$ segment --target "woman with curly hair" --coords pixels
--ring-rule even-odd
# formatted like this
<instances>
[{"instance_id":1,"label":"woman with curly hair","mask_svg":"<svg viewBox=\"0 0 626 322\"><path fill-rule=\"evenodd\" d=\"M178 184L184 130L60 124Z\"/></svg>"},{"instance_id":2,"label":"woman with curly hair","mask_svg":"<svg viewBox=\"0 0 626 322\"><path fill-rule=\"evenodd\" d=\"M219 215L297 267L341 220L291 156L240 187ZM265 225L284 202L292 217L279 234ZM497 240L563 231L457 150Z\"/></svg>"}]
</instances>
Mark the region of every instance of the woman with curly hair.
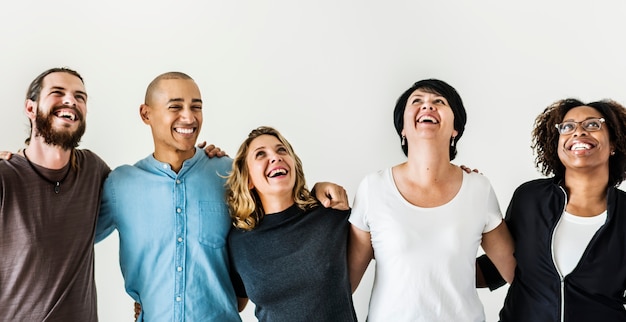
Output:
<instances>
[{"instance_id":1,"label":"woman with curly hair","mask_svg":"<svg viewBox=\"0 0 626 322\"><path fill-rule=\"evenodd\" d=\"M233 268L236 293L239 298L249 298L256 305L255 314L259 321L357 321L353 305L347 263L348 222L349 210L335 210L321 206L307 189L301 161L287 140L277 131L270 127L260 127L253 130L242 144L233 162L232 170L227 180L227 201L233 222L228 244Z\"/></svg>"},{"instance_id":2,"label":"woman with curly hair","mask_svg":"<svg viewBox=\"0 0 626 322\"><path fill-rule=\"evenodd\" d=\"M509 205L505 220L515 241L516 272L500 314L501 321L626 321L626 311L623 306L626 287L626 193L616 187L626 178L626 109L616 101L606 100L586 104L576 99L563 99L549 106L536 118L532 146L536 154L536 166L544 175L552 177L530 181L517 188ZM492 282L494 276L484 276Z\"/></svg>"}]
</instances>

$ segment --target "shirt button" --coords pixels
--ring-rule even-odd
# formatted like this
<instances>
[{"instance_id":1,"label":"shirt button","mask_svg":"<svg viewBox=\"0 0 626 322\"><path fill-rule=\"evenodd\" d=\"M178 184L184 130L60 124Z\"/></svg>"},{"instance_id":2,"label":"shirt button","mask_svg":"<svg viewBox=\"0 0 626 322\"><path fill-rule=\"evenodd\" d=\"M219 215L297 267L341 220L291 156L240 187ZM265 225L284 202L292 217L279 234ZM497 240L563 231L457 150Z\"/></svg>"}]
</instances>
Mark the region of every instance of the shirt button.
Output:
<instances>
[{"instance_id":1,"label":"shirt button","mask_svg":"<svg viewBox=\"0 0 626 322\"><path fill-rule=\"evenodd\" d=\"M179 272L182 271L182 267L177 267L177 271Z\"/></svg>"},{"instance_id":2,"label":"shirt button","mask_svg":"<svg viewBox=\"0 0 626 322\"><path fill-rule=\"evenodd\" d=\"M168 165L166 164L161 165L163 166L163 169L167 169L168 167Z\"/></svg>"},{"instance_id":3,"label":"shirt button","mask_svg":"<svg viewBox=\"0 0 626 322\"><path fill-rule=\"evenodd\" d=\"M184 241L183 240L182 237L178 237L177 241L180 242Z\"/></svg>"},{"instance_id":4,"label":"shirt button","mask_svg":"<svg viewBox=\"0 0 626 322\"><path fill-rule=\"evenodd\" d=\"M176 182L176 184L180 184L181 182L181 181L177 179Z\"/></svg>"},{"instance_id":5,"label":"shirt button","mask_svg":"<svg viewBox=\"0 0 626 322\"><path fill-rule=\"evenodd\" d=\"M179 213L181 213L182 209L181 211L181 208L177 208L176 212Z\"/></svg>"},{"instance_id":6,"label":"shirt button","mask_svg":"<svg viewBox=\"0 0 626 322\"><path fill-rule=\"evenodd\" d=\"M179 302L183 299L179 296L177 296L176 299L177 302Z\"/></svg>"}]
</instances>

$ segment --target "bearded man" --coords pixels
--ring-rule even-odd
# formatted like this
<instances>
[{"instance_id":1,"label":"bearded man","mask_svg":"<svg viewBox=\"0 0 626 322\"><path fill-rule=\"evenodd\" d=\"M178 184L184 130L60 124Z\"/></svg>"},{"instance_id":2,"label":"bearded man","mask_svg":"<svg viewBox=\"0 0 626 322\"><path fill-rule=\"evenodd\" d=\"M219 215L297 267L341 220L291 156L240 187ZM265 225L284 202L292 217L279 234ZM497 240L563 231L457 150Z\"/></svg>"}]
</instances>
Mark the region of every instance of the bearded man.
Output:
<instances>
[{"instance_id":1,"label":"bearded man","mask_svg":"<svg viewBox=\"0 0 626 322\"><path fill-rule=\"evenodd\" d=\"M8 160L0 160L0 288L0 321L97 321L96 294L94 275L94 235L101 197L101 186L111 169L92 151L76 149L85 130L87 107L87 95L82 77L76 71L66 68L53 68L42 73L32 81L27 92L24 111L30 122L31 129L26 148Z\"/></svg>"}]
</instances>

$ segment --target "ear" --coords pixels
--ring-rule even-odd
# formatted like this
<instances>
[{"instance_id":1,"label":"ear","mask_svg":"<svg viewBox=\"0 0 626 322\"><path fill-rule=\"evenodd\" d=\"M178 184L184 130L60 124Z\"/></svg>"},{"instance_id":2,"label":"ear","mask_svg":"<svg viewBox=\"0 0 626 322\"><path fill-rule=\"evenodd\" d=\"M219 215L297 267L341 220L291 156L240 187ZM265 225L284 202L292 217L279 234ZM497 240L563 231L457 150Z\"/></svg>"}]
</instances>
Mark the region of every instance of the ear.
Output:
<instances>
[{"instance_id":1,"label":"ear","mask_svg":"<svg viewBox=\"0 0 626 322\"><path fill-rule=\"evenodd\" d=\"M26 116L32 121L34 121L36 117L37 111L37 104L36 102L29 99L26 99L25 104L25 109L24 111Z\"/></svg>"},{"instance_id":2,"label":"ear","mask_svg":"<svg viewBox=\"0 0 626 322\"><path fill-rule=\"evenodd\" d=\"M452 137L455 137L455 139L458 135L458 131L457 130L453 130Z\"/></svg>"},{"instance_id":3,"label":"ear","mask_svg":"<svg viewBox=\"0 0 626 322\"><path fill-rule=\"evenodd\" d=\"M139 113L141 118L144 123L149 125L150 124L149 117L150 108L149 106L145 104L141 104L139 109Z\"/></svg>"},{"instance_id":4,"label":"ear","mask_svg":"<svg viewBox=\"0 0 626 322\"><path fill-rule=\"evenodd\" d=\"M254 189L254 185L250 179L248 179L248 188L249 190L253 190Z\"/></svg>"}]
</instances>

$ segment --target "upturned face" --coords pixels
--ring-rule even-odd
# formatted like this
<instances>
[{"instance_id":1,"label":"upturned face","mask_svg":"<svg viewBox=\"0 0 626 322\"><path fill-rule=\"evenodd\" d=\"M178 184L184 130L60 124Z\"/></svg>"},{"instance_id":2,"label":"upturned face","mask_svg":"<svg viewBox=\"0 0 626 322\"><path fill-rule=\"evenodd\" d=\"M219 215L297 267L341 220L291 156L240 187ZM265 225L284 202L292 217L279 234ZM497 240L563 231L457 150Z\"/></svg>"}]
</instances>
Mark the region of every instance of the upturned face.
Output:
<instances>
[{"instance_id":1,"label":"upturned face","mask_svg":"<svg viewBox=\"0 0 626 322\"><path fill-rule=\"evenodd\" d=\"M605 167L608 171L610 154L613 150L608 131L605 124L598 120L603 117L595 108L587 106L581 106L569 110L565 115L561 123L568 122L574 122L576 123L566 124L569 130L573 129L571 133L563 134L559 134L558 151L559 158L567 170L588 169L599 167ZM592 122L586 122L586 128L581 122L593 119L597 120Z\"/></svg>"},{"instance_id":2,"label":"upturned face","mask_svg":"<svg viewBox=\"0 0 626 322\"><path fill-rule=\"evenodd\" d=\"M249 173L249 185L251 189L254 188L262 199L266 200L271 197L289 201L292 197L292 192L294 188L296 179L296 172L294 159L290 154L288 150L275 136L266 134L258 137L251 141L246 158L246 161Z\"/></svg>"},{"instance_id":3,"label":"upturned face","mask_svg":"<svg viewBox=\"0 0 626 322\"><path fill-rule=\"evenodd\" d=\"M440 95L424 91L417 89L409 96L404 113L404 125L402 133L407 139L409 143L413 142L417 139L434 139L438 138L448 145L452 136L456 136L458 132L454 128L454 114L446 98Z\"/></svg>"},{"instance_id":4,"label":"upturned face","mask_svg":"<svg viewBox=\"0 0 626 322\"><path fill-rule=\"evenodd\" d=\"M76 147L80 141L86 129L87 95L83 82L77 76L64 72L55 72L44 77L40 94L37 103L27 99L27 114L33 123L34 136L43 138L45 144L55 145L67 150Z\"/></svg>"}]
</instances>

